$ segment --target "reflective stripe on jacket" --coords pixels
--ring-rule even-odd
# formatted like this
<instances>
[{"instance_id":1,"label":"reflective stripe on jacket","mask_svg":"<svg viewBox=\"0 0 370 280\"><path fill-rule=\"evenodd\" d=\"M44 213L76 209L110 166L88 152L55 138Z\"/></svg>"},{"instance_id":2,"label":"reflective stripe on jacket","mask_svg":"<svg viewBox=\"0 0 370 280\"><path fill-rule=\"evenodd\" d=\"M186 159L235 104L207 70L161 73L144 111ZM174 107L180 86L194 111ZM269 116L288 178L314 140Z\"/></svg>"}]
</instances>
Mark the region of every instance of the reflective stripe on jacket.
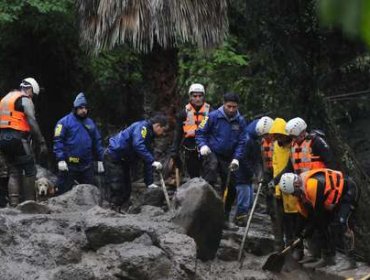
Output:
<instances>
[{"instance_id":1,"label":"reflective stripe on jacket","mask_svg":"<svg viewBox=\"0 0 370 280\"><path fill-rule=\"evenodd\" d=\"M325 187L323 195L323 200L324 208L330 211L338 204L342 196L344 184L344 178L342 172L329 169L321 168L323 169L317 169L305 172L300 175L303 181L303 186L304 184L306 198L310 201L313 207L316 207L316 203L318 195L320 195L317 187L319 185L312 180L318 180L314 177L319 173L324 174L325 179L324 183ZM310 178L312 181L309 182ZM312 182L316 184L312 184Z\"/></svg>"},{"instance_id":2,"label":"reflective stripe on jacket","mask_svg":"<svg viewBox=\"0 0 370 280\"><path fill-rule=\"evenodd\" d=\"M291 159L293 168L295 173L300 174L300 173L315 169L322 168L326 167L324 163L319 156L313 155L311 146L312 146L313 141L312 137L311 139L305 139L300 145L294 142L291 148Z\"/></svg>"},{"instance_id":3,"label":"reflective stripe on jacket","mask_svg":"<svg viewBox=\"0 0 370 280\"><path fill-rule=\"evenodd\" d=\"M29 98L27 95L19 91L12 91L7 94L0 102L0 128L9 128L20 131L29 132L30 128L26 115L22 112L15 110L15 104L18 99L22 97L26 97Z\"/></svg>"},{"instance_id":4,"label":"reflective stripe on jacket","mask_svg":"<svg viewBox=\"0 0 370 280\"><path fill-rule=\"evenodd\" d=\"M273 147L273 141L268 141L264 138L262 138L261 145L261 150L263 165L264 170L266 171L268 170L272 170L272 165Z\"/></svg>"},{"instance_id":5,"label":"reflective stripe on jacket","mask_svg":"<svg viewBox=\"0 0 370 280\"><path fill-rule=\"evenodd\" d=\"M193 107L190 103L185 106L186 114L187 112L187 117L183 125L184 137L187 138L194 138L195 136L195 132L198 128L200 123L201 123L208 114L210 109L210 105L206 103L205 102L198 112Z\"/></svg>"}]
</instances>

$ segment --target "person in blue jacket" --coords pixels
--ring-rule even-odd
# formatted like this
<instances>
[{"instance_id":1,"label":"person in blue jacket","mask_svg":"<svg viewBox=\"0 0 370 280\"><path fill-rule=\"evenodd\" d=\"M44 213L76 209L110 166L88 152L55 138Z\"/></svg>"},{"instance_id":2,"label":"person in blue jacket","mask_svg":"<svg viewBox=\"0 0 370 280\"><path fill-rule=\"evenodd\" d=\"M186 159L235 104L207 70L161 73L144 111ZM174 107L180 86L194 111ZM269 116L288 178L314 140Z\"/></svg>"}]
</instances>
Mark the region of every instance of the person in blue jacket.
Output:
<instances>
[{"instance_id":1,"label":"person in blue jacket","mask_svg":"<svg viewBox=\"0 0 370 280\"><path fill-rule=\"evenodd\" d=\"M162 114L155 114L152 118L134 123L109 139L109 145L105 151L104 160L107 170L106 177L106 181L110 189L111 196L110 201L112 209L119 212L126 210L130 204L131 187L130 166L139 158L144 159L144 181L148 188L157 188L158 186L153 183L153 169L162 170L162 165L159 161L155 161L151 148L151 145L155 136L163 136L167 125L167 117Z\"/></svg>"},{"instance_id":2,"label":"person in blue jacket","mask_svg":"<svg viewBox=\"0 0 370 280\"><path fill-rule=\"evenodd\" d=\"M202 122L196 132L196 143L202 157L204 157L204 179L214 186L217 180L219 174L222 182L221 190L223 195L227 188L227 194L225 204L225 225L227 225L231 208L236 195L235 186L235 174L232 172L237 170L239 166L239 160L243 159L244 153L245 141L243 133L246 124L244 117L238 112L239 96L235 93L226 93L223 97L223 105L216 110L212 111ZM230 174L229 186L226 186L228 174Z\"/></svg>"},{"instance_id":3,"label":"person in blue jacket","mask_svg":"<svg viewBox=\"0 0 370 280\"><path fill-rule=\"evenodd\" d=\"M80 184L94 184L94 160L98 161L98 173L104 173L103 157L104 151L102 145L101 136L96 125L92 119L88 118L88 111L87 102L84 93L80 92L74 100L72 112L65 116L57 122L54 133L54 145L53 149L57 162L59 172L57 185L58 189L58 194L62 194L71 189L76 182Z\"/></svg>"},{"instance_id":4,"label":"person in blue jacket","mask_svg":"<svg viewBox=\"0 0 370 280\"><path fill-rule=\"evenodd\" d=\"M245 227L247 222L247 215L252 206L253 202L253 191L252 180L254 175L257 175L258 171L258 166L261 161L260 150L260 146L258 140L258 135L256 129L257 124L259 119L253 121L247 125L244 132L246 140L244 157L240 161L240 166L236 173L236 181L237 203L237 207L234 222L237 226Z\"/></svg>"}]
</instances>

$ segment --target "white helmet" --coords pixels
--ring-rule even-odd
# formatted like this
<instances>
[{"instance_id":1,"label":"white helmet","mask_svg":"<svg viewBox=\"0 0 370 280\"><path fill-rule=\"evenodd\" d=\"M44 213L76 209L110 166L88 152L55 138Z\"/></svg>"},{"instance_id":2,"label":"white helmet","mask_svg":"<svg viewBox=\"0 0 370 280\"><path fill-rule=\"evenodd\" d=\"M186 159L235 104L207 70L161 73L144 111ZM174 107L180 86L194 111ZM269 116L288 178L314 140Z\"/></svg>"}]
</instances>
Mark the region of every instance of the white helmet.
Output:
<instances>
[{"instance_id":1,"label":"white helmet","mask_svg":"<svg viewBox=\"0 0 370 280\"><path fill-rule=\"evenodd\" d=\"M263 116L265 117L260 118L257 123L256 126L256 132L259 136L263 135L268 134L271 128L273 123L273 119L267 116Z\"/></svg>"},{"instance_id":2,"label":"white helmet","mask_svg":"<svg viewBox=\"0 0 370 280\"><path fill-rule=\"evenodd\" d=\"M30 77L23 80L22 81L20 85L20 87L27 88L32 87L33 93L36 95L38 95L40 91L40 89L39 85L35 79Z\"/></svg>"},{"instance_id":3,"label":"white helmet","mask_svg":"<svg viewBox=\"0 0 370 280\"><path fill-rule=\"evenodd\" d=\"M203 85L198 83L195 83L191 85L189 89L189 94L191 94L193 92L200 92L204 94L205 94L205 90Z\"/></svg>"},{"instance_id":4,"label":"white helmet","mask_svg":"<svg viewBox=\"0 0 370 280\"><path fill-rule=\"evenodd\" d=\"M279 186L283 193L292 194L294 191L294 183L297 179L298 181L298 175L297 175L293 173L286 173L282 175L279 184Z\"/></svg>"},{"instance_id":5,"label":"white helmet","mask_svg":"<svg viewBox=\"0 0 370 280\"><path fill-rule=\"evenodd\" d=\"M286 128L285 128L288 135L297 136L299 136L307 127L307 126L306 122L302 119L298 117L296 118L290 119L286 125Z\"/></svg>"}]
</instances>

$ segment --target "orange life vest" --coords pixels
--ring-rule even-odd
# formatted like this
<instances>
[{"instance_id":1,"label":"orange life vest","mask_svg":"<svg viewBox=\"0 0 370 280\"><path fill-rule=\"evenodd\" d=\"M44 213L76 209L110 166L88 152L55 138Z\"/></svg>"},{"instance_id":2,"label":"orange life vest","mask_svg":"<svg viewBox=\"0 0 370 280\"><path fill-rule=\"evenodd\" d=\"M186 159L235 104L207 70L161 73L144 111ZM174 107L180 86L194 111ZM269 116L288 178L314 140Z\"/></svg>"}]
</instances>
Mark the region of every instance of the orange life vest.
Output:
<instances>
[{"instance_id":1,"label":"orange life vest","mask_svg":"<svg viewBox=\"0 0 370 280\"><path fill-rule=\"evenodd\" d=\"M29 98L27 95L19 91L12 91L7 94L0 102L0 128L9 128L20 131L28 132L30 131L30 127L24 112L16 111L15 108L15 104L18 99L22 97L26 97Z\"/></svg>"},{"instance_id":2,"label":"orange life vest","mask_svg":"<svg viewBox=\"0 0 370 280\"><path fill-rule=\"evenodd\" d=\"M183 129L185 136L185 138L191 138L195 137L195 131L198 129L199 125L208 114L209 113L210 105L206 103L205 102L198 112L193 107L190 103L185 106L186 114L187 112L187 117L183 125Z\"/></svg>"},{"instance_id":3,"label":"orange life vest","mask_svg":"<svg viewBox=\"0 0 370 280\"><path fill-rule=\"evenodd\" d=\"M306 139L300 144L293 142L293 144L291 148L291 159L293 167L295 173L300 174L300 173L315 169L321 168L325 168L326 167L324 163L320 158L320 156L315 156L312 154L312 150L311 145L312 147L313 140L311 137L310 139Z\"/></svg>"},{"instance_id":4,"label":"orange life vest","mask_svg":"<svg viewBox=\"0 0 370 280\"><path fill-rule=\"evenodd\" d=\"M264 138L262 138L261 147L262 158L263 162L263 166L265 170L272 170L273 166L272 168L273 147L273 141L268 141Z\"/></svg>"},{"instance_id":5,"label":"orange life vest","mask_svg":"<svg viewBox=\"0 0 370 280\"><path fill-rule=\"evenodd\" d=\"M315 207L316 203L317 195L317 183L315 186L311 186L308 184L308 180L314 177L317 173L323 173L325 177L324 202L324 208L330 211L339 203L342 196L344 184L344 178L342 172L329 169L321 168L322 169L317 169L302 173L301 176L305 190L305 195L307 200Z\"/></svg>"}]
</instances>

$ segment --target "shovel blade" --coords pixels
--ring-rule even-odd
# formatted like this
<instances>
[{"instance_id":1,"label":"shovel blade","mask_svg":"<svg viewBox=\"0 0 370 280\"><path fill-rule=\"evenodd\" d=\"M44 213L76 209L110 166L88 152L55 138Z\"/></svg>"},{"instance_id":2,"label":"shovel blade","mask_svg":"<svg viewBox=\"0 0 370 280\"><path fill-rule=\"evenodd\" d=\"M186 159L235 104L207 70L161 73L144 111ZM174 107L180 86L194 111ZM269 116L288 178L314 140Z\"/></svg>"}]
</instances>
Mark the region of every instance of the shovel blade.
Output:
<instances>
[{"instance_id":1,"label":"shovel blade","mask_svg":"<svg viewBox=\"0 0 370 280\"><path fill-rule=\"evenodd\" d=\"M279 253L273 253L268 257L266 261L262 267L263 270L266 270L274 272L280 272L285 262L285 255L283 255Z\"/></svg>"}]
</instances>

